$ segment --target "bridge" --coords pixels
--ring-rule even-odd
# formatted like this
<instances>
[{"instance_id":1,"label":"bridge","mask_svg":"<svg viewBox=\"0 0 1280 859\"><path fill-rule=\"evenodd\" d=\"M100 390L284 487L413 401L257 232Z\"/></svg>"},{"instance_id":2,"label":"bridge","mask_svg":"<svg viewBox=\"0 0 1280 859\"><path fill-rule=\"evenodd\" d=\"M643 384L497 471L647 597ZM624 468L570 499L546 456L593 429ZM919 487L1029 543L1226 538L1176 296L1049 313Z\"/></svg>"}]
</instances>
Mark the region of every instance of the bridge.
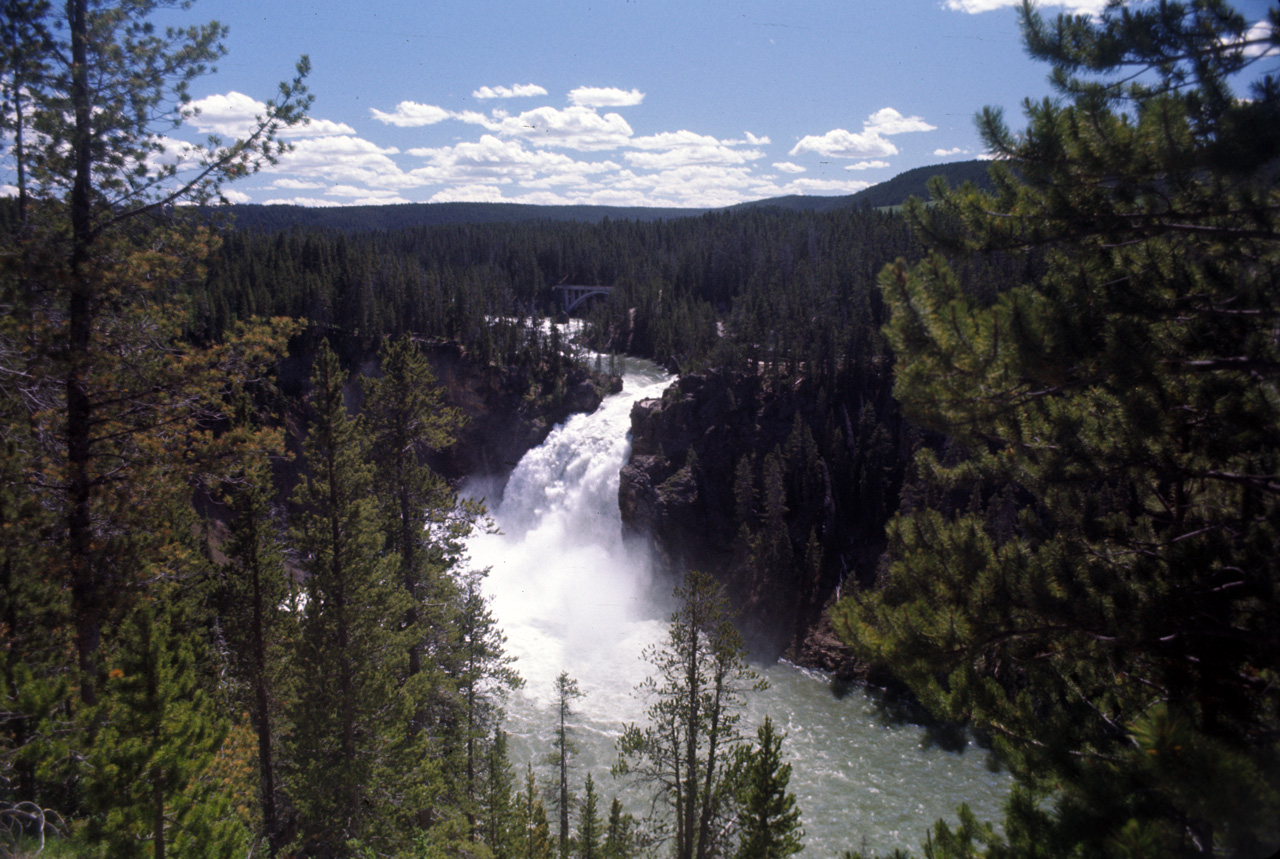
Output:
<instances>
[{"instance_id":1,"label":"bridge","mask_svg":"<svg viewBox=\"0 0 1280 859\"><path fill-rule=\"evenodd\" d=\"M552 287L563 294L564 308L566 313L571 312L586 300L596 296L606 296L613 291L614 287L608 286L562 285Z\"/></svg>"}]
</instances>

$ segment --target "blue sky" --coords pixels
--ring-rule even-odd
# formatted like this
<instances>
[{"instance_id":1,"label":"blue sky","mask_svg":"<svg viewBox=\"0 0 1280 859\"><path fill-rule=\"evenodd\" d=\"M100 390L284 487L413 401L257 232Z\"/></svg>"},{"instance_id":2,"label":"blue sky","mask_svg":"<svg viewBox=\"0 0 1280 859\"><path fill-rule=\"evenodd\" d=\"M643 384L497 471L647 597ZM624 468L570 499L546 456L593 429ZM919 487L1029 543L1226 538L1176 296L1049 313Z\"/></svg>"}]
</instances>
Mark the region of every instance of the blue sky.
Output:
<instances>
[{"instance_id":1,"label":"blue sky","mask_svg":"<svg viewBox=\"0 0 1280 859\"><path fill-rule=\"evenodd\" d=\"M364 0L204 0L172 20L218 20L229 26L228 55L192 89L202 113L193 123L199 131L235 133L292 70L299 54L312 58L313 123L291 138L296 148L274 168L226 187L231 201L330 205L464 200L625 205L718 206L786 194L849 194L911 168L982 155L972 116L985 105L1001 106L1017 127L1023 98L1048 95L1047 67L1027 59L1020 43L1014 0ZM1103 0L1044 3L1045 13L1097 10ZM1265 16L1266 0L1236 3L1251 23Z\"/></svg>"}]
</instances>

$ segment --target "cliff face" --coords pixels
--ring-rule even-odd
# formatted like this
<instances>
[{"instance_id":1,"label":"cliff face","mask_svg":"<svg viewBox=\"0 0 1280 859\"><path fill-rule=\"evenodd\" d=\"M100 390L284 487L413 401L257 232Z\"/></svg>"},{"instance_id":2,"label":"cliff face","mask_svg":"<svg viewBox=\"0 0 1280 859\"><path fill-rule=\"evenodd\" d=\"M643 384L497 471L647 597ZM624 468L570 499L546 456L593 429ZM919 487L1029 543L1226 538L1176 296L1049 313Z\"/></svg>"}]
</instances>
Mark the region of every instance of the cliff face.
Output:
<instances>
[{"instance_id":1,"label":"cliff face","mask_svg":"<svg viewBox=\"0 0 1280 859\"><path fill-rule=\"evenodd\" d=\"M512 469L524 453L542 443L555 425L574 413L595 411L606 394L621 390L621 377L602 376L570 363L559 374L541 373L527 366L500 366L476 362L457 343L445 343L432 346L427 354L449 405L460 409L467 420L450 449L434 453L429 460L434 470L453 481L467 476L500 474Z\"/></svg>"},{"instance_id":2,"label":"cliff face","mask_svg":"<svg viewBox=\"0 0 1280 859\"><path fill-rule=\"evenodd\" d=\"M768 383L760 375L712 371L682 377L659 399L639 401L632 410L633 454L621 473L619 503L625 528L651 536L662 560L673 569L701 568L725 584L753 650L764 657L786 655L796 661L835 670L846 668L846 654L825 623L823 610L845 583L872 581L884 544L884 520L898 489L904 457L898 435L879 426L869 405L852 408L805 379Z\"/></svg>"}]
</instances>

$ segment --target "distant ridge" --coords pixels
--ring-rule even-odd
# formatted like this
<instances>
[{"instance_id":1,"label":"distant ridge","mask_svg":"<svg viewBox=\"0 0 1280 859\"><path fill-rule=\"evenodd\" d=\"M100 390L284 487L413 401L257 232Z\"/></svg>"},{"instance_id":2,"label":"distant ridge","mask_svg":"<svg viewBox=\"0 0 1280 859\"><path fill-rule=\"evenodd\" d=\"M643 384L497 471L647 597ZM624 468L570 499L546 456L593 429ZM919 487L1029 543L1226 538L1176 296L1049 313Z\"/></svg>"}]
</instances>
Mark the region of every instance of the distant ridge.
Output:
<instances>
[{"instance_id":1,"label":"distant ridge","mask_svg":"<svg viewBox=\"0 0 1280 859\"><path fill-rule=\"evenodd\" d=\"M987 173L990 161L970 160L915 168L854 194L842 196L806 196L794 195L739 204L730 208L736 210L767 207L801 211L828 211L849 207L862 207L879 208L900 206L913 195L925 201L929 199L928 182L934 176L943 175L951 186L958 186L968 181L984 189L991 189L991 183Z\"/></svg>"},{"instance_id":2,"label":"distant ridge","mask_svg":"<svg viewBox=\"0 0 1280 859\"><path fill-rule=\"evenodd\" d=\"M943 175L953 187L969 180L981 187L991 186L986 172L990 162L974 160L915 168L853 195L831 197L794 195L749 202L721 209L629 207L578 205L533 205L510 203L461 202L325 207L281 205L235 204L216 210L233 215L238 228L271 232L298 227L348 231L383 230L455 224L482 224L542 221L597 223L606 220L652 221L701 216L710 212L729 212L768 208L796 211L823 212L852 207L889 207L901 205L911 196L928 199L927 183L934 175Z\"/></svg>"},{"instance_id":3,"label":"distant ridge","mask_svg":"<svg viewBox=\"0 0 1280 859\"><path fill-rule=\"evenodd\" d=\"M389 230L410 227L471 223L476 224L525 222L542 220L566 222L599 223L605 219L643 221L661 220L702 215L711 209L594 206L588 205L533 205L512 203L448 202L328 207L314 207L286 205L235 204L216 209L234 215L236 227L272 231L295 227L324 228L342 231L373 230Z\"/></svg>"}]
</instances>

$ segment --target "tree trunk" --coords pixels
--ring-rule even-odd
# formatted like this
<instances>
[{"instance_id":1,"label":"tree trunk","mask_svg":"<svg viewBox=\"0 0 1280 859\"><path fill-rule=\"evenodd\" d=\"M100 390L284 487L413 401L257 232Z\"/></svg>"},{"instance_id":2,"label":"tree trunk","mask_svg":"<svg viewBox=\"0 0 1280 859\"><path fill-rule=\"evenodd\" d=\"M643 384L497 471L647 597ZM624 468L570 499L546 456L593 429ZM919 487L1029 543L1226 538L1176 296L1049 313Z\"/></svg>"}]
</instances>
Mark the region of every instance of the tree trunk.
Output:
<instances>
[{"instance_id":1,"label":"tree trunk","mask_svg":"<svg viewBox=\"0 0 1280 859\"><path fill-rule=\"evenodd\" d=\"M69 0L67 5L72 49L71 92L75 124L72 144L75 168L71 199L72 249L68 325L66 392L68 476L67 516L69 564L82 702L92 707L97 701L96 657L100 642L101 613L98 575L92 555L91 476L90 472L92 408L85 377L88 354L92 341L93 287L87 268L92 240L92 108L88 77L88 47L87 0Z\"/></svg>"}]
</instances>

